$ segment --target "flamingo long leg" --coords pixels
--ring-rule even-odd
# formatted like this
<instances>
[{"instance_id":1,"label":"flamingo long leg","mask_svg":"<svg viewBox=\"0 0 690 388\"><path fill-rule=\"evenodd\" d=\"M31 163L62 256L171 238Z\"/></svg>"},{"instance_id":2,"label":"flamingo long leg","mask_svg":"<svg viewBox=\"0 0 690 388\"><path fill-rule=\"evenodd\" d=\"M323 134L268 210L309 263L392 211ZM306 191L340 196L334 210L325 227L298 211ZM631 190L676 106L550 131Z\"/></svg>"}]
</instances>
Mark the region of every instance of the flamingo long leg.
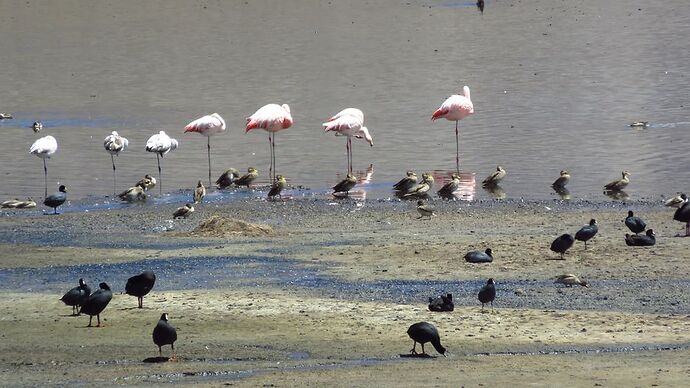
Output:
<instances>
[{"instance_id":1,"label":"flamingo long leg","mask_svg":"<svg viewBox=\"0 0 690 388\"><path fill-rule=\"evenodd\" d=\"M113 194L115 197L116 193L116 167L114 161L114 157L111 153L111 159L113 170L113 177L114 181L113 186Z\"/></svg>"},{"instance_id":2,"label":"flamingo long leg","mask_svg":"<svg viewBox=\"0 0 690 388\"><path fill-rule=\"evenodd\" d=\"M43 158L44 170L44 199L47 198L47 167L45 158Z\"/></svg>"},{"instance_id":3,"label":"flamingo long leg","mask_svg":"<svg viewBox=\"0 0 690 388\"><path fill-rule=\"evenodd\" d=\"M158 168L159 176L159 194L162 195L162 185L161 170L160 159L160 155L157 153L156 152Z\"/></svg>"},{"instance_id":4,"label":"flamingo long leg","mask_svg":"<svg viewBox=\"0 0 690 388\"><path fill-rule=\"evenodd\" d=\"M210 145L210 137L211 136L207 137L207 145L208 165L208 172L209 184L209 188L210 188L212 184L211 177L211 168Z\"/></svg>"},{"instance_id":5,"label":"flamingo long leg","mask_svg":"<svg viewBox=\"0 0 690 388\"><path fill-rule=\"evenodd\" d=\"M459 137L458 126L458 122L456 119L455 123L456 123L455 129L456 143L456 171L459 175Z\"/></svg>"}]
</instances>

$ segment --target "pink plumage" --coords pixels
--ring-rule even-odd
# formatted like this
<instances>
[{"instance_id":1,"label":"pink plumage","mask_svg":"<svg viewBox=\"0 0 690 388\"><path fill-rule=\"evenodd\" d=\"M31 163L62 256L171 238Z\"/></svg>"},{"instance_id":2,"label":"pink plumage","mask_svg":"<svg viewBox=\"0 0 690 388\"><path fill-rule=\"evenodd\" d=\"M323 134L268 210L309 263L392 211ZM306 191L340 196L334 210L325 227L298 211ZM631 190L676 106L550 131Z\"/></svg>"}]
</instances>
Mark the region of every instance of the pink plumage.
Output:
<instances>
[{"instance_id":1,"label":"pink plumage","mask_svg":"<svg viewBox=\"0 0 690 388\"><path fill-rule=\"evenodd\" d=\"M351 139L352 137L363 138L373 147L373 139L368 130L368 128L363 125L364 115L360 109L354 108L346 108L330 118L329 121L322 124L325 132L333 131L338 135L347 136L347 141L346 145L348 160L348 171L352 173L352 150Z\"/></svg>"},{"instance_id":2,"label":"pink plumage","mask_svg":"<svg viewBox=\"0 0 690 388\"><path fill-rule=\"evenodd\" d=\"M470 90L468 86L463 86L463 95L453 95L447 98L443 103L432 115L431 119L434 120L441 118L445 118L450 121L455 121L460 120L474 113L473 103L470 98Z\"/></svg>"},{"instance_id":3,"label":"pink plumage","mask_svg":"<svg viewBox=\"0 0 690 388\"><path fill-rule=\"evenodd\" d=\"M281 105L273 104L268 104L258 109L254 114L247 118L246 132L256 128L260 128L270 132L277 132L281 130L286 129L292 126L293 122L289 106L286 104Z\"/></svg>"},{"instance_id":4,"label":"pink plumage","mask_svg":"<svg viewBox=\"0 0 690 388\"><path fill-rule=\"evenodd\" d=\"M199 133L205 136L210 136L224 132L226 128L226 124L223 118L217 113L212 113L214 114L204 116L195 120L191 122L185 126L185 132L194 132Z\"/></svg>"}]
</instances>

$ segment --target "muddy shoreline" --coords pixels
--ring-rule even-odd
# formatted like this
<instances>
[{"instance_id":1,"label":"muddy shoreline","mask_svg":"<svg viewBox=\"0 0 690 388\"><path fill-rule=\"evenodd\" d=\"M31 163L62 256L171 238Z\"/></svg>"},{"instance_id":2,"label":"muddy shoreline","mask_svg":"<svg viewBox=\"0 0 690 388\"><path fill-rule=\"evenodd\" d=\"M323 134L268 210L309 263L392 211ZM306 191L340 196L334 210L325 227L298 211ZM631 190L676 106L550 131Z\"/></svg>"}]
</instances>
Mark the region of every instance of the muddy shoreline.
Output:
<instances>
[{"instance_id":1,"label":"muddy shoreline","mask_svg":"<svg viewBox=\"0 0 690 388\"><path fill-rule=\"evenodd\" d=\"M575 385L622 385L676 384L688 378L690 297L685 294L690 280L686 238L676 237L684 226L672 220L672 211L654 202L529 201L435 202L439 216L419 221L413 203L388 200L362 202L304 198L272 203L257 199L203 203L190 219L170 221L174 203L64 213L59 216L9 213L0 218L0 274L2 351L1 373L8 385L135 384L172 382L199 385L306 385L391 386L434 379L440 385L510 382L518 374L539 385L558 385L564 375ZM70 309L56 300L82 276L92 285L106 280L116 294L104 314L106 328L86 328L88 317L69 317ZM452 357L429 360L399 359L412 345L404 332L411 323L424 320L436 324ZM149 336L161 312L168 312L178 331L179 362L153 365L141 361L158 353ZM263 236L246 236L239 233L208 238L191 233L199 224L215 215L270 226L271 232ZM653 248L627 247L622 240L626 231L622 219L631 208L655 230L659 241ZM601 230L585 250L579 242L559 261L547 246L560 233L573 233L595 217ZM136 309L136 299L120 293L128 277L151 267L159 277L142 310ZM475 293L488 276L497 280L498 294L494 313L481 313ZM453 313L430 313L426 308L427 297L452 291L457 307ZM557 274L573 272L592 283L590 288L556 288L552 280ZM463 262L464 253L488 247L495 251L494 263L479 265ZM572 370L573 361L585 367Z\"/></svg>"}]
</instances>

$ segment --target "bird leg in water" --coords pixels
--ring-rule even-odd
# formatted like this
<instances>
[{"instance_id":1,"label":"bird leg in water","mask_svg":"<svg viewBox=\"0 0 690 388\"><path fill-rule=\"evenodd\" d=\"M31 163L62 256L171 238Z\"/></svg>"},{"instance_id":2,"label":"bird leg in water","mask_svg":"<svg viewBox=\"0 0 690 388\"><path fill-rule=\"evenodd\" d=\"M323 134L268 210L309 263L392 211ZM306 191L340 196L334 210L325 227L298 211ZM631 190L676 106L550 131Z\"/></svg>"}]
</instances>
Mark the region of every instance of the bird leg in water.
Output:
<instances>
[{"instance_id":1,"label":"bird leg in water","mask_svg":"<svg viewBox=\"0 0 690 388\"><path fill-rule=\"evenodd\" d=\"M113 194L115 197L116 193L116 167L114 161L114 155L111 154L111 159L113 170L113 177L114 181L113 188Z\"/></svg>"},{"instance_id":2,"label":"bird leg in water","mask_svg":"<svg viewBox=\"0 0 690 388\"><path fill-rule=\"evenodd\" d=\"M456 125L455 129L456 143L456 171L459 175L459 139L458 124L458 120L455 121Z\"/></svg>"},{"instance_id":3,"label":"bird leg in water","mask_svg":"<svg viewBox=\"0 0 690 388\"><path fill-rule=\"evenodd\" d=\"M210 136L208 136L207 139L207 146L208 164L209 168L208 172L209 184L209 189L212 185L211 174L211 168L210 145Z\"/></svg>"},{"instance_id":4,"label":"bird leg in water","mask_svg":"<svg viewBox=\"0 0 690 388\"><path fill-rule=\"evenodd\" d=\"M269 132L268 136L269 146L270 159L269 174L269 178L272 182L273 164L273 142L271 133Z\"/></svg>"},{"instance_id":5,"label":"bird leg in water","mask_svg":"<svg viewBox=\"0 0 690 388\"><path fill-rule=\"evenodd\" d=\"M158 185L159 183L159 194L162 195L162 183L161 172L160 159L160 155L157 153L156 152L158 168L159 176L159 180Z\"/></svg>"},{"instance_id":6,"label":"bird leg in water","mask_svg":"<svg viewBox=\"0 0 690 388\"><path fill-rule=\"evenodd\" d=\"M44 192L44 199L47 198L47 167L45 158L43 158L44 170L44 187L45 191Z\"/></svg>"}]
</instances>

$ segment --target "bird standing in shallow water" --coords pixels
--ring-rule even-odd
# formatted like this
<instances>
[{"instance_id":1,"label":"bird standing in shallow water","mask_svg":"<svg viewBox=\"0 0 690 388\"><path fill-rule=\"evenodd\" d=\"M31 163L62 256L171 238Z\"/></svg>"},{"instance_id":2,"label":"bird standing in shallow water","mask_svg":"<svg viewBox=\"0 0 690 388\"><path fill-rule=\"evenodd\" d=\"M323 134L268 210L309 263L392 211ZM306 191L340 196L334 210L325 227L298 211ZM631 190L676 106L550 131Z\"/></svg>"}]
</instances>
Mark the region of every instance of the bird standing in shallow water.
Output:
<instances>
[{"instance_id":1,"label":"bird standing in shallow water","mask_svg":"<svg viewBox=\"0 0 690 388\"><path fill-rule=\"evenodd\" d=\"M249 167L248 170L247 174L244 175L238 179L237 179L233 182L238 186L245 186L250 187L251 183L258 177L258 171L257 169L253 167Z\"/></svg>"},{"instance_id":2,"label":"bird standing in shallow water","mask_svg":"<svg viewBox=\"0 0 690 388\"><path fill-rule=\"evenodd\" d=\"M622 178L618 180L613 181L605 185L604 188L605 191L620 191L622 190L629 184L630 180L629 178L631 174L627 171L623 171L622 174Z\"/></svg>"},{"instance_id":3,"label":"bird standing in shallow water","mask_svg":"<svg viewBox=\"0 0 690 388\"><path fill-rule=\"evenodd\" d=\"M482 185L485 186L495 186L499 184L502 179L506 176L507 172L499 165L498 165L493 173L483 180Z\"/></svg>"},{"instance_id":4,"label":"bird standing in shallow water","mask_svg":"<svg viewBox=\"0 0 690 388\"><path fill-rule=\"evenodd\" d=\"M58 214L57 207L61 206L67 199L66 187L64 185L60 185L58 191L58 192L52 194L46 197L43 204L54 209L54 214Z\"/></svg>"},{"instance_id":5,"label":"bird standing in shallow water","mask_svg":"<svg viewBox=\"0 0 690 388\"><path fill-rule=\"evenodd\" d=\"M36 133L40 132L43 128L43 124L39 121L37 121L32 124L32 130Z\"/></svg>"},{"instance_id":6,"label":"bird standing in shallow water","mask_svg":"<svg viewBox=\"0 0 690 388\"><path fill-rule=\"evenodd\" d=\"M403 178L394 185L393 188L395 191L399 191L403 193L406 193L414 187L417 183L418 179L417 175L414 171L410 170L406 172L406 177Z\"/></svg>"},{"instance_id":7,"label":"bird standing in shallow water","mask_svg":"<svg viewBox=\"0 0 690 388\"><path fill-rule=\"evenodd\" d=\"M555 239L551 244L550 249L555 252L560 254L560 260L564 260L564 254L574 243L575 239L569 234L563 234Z\"/></svg>"},{"instance_id":8,"label":"bird standing in shallow water","mask_svg":"<svg viewBox=\"0 0 690 388\"><path fill-rule=\"evenodd\" d=\"M583 241L586 249L587 247L587 241L594 237L598 232L598 227L595 219L591 219L588 225L583 226L575 235L575 239L579 241Z\"/></svg>"},{"instance_id":9,"label":"bird standing in shallow water","mask_svg":"<svg viewBox=\"0 0 690 388\"><path fill-rule=\"evenodd\" d=\"M566 170L562 170L561 169L559 178L556 179L552 184L552 186L555 190L564 189L570 179L570 175L568 171Z\"/></svg>"},{"instance_id":10,"label":"bird standing in shallow water","mask_svg":"<svg viewBox=\"0 0 690 388\"><path fill-rule=\"evenodd\" d=\"M252 115L246 119L247 121L245 133L247 133L251 130L257 128L267 130L270 147L270 156L271 161L269 169L269 177L271 177L271 182L275 181L276 168L275 161L275 134L279 131L290 128L293 124L293 119L291 115L290 108L287 104L280 105L274 104L267 104L259 109Z\"/></svg>"},{"instance_id":11,"label":"bird standing in shallow water","mask_svg":"<svg viewBox=\"0 0 690 388\"><path fill-rule=\"evenodd\" d=\"M185 133L190 132L194 132L199 133L207 137L208 174L209 182L209 187L211 184L211 174L210 137L213 135L225 132L226 128L226 124L223 118L217 113L212 113L214 114L204 116L189 123L185 126Z\"/></svg>"},{"instance_id":12,"label":"bird standing in shallow water","mask_svg":"<svg viewBox=\"0 0 690 388\"><path fill-rule=\"evenodd\" d=\"M45 136L35 141L30 148L30 154L35 155L43 160L44 170L44 189L45 187L44 198L48 197L47 196L47 170L46 159L51 157L58 150L58 145L56 139L52 136Z\"/></svg>"},{"instance_id":13,"label":"bird standing in shallow water","mask_svg":"<svg viewBox=\"0 0 690 388\"><path fill-rule=\"evenodd\" d=\"M456 190L460 187L460 176L456 173L452 173L452 179L441 188L437 193L440 197L446 199L450 199L454 198L454 194Z\"/></svg>"},{"instance_id":14,"label":"bird standing in shallow water","mask_svg":"<svg viewBox=\"0 0 690 388\"><path fill-rule=\"evenodd\" d=\"M273 184L268 194L268 198L271 199L275 197L275 196L279 196L282 200L282 190L283 190L287 187L287 183L286 178L282 175L278 174L280 175L277 175L276 180Z\"/></svg>"},{"instance_id":15,"label":"bird standing in shallow water","mask_svg":"<svg viewBox=\"0 0 690 388\"><path fill-rule=\"evenodd\" d=\"M480 290L478 294L478 298L482 305L482 312L484 312L484 304L490 303L493 312L493 302L495 299L496 295L495 282L491 277L484 286Z\"/></svg>"},{"instance_id":16,"label":"bird standing in shallow water","mask_svg":"<svg viewBox=\"0 0 690 388\"><path fill-rule=\"evenodd\" d=\"M423 177L422 182L421 182L412 188L406 193L402 196L405 198L410 197L419 197L421 198L428 197L428 193L433 185L434 181L433 176L429 173L424 173L422 177Z\"/></svg>"},{"instance_id":17,"label":"bird standing in shallow water","mask_svg":"<svg viewBox=\"0 0 690 388\"><path fill-rule=\"evenodd\" d=\"M159 194L163 195L162 194L162 186L161 169L160 160L163 156L171 151L175 150L178 146L178 141L169 137L164 131L161 131L157 134L153 135L148 139L145 147L146 151L156 153L158 167L159 177Z\"/></svg>"},{"instance_id":18,"label":"bird standing in shallow water","mask_svg":"<svg viewBox=\"0 0 690 388\"><path fill-rule=\"evenodd\" d=\"M640 218L635 216L632 210L628 211L628 215L625 220L625 224L629 230L636 234L643 232L646 228L646 223Z\"/></svg>"},{"instance_id":19,"label":"bird standing in shallow water","mask_svg":"<svg viewBox=\"0 0 690 388\"><path fill-rule=\"evenodd\" d=\"M143 187L144 191L148 191L154 187L156 187L155 186L157 182L155 178L148 174L146 174L145 177L138 181L134 186L138 186Z\"/></svg>"},{"instance_id":20,"label":"bird standing in shallow water","mask_svg":"<svg viewBox=\"0 0 690 388\"><path fill-rule=\"evenodd\" d=\"M232 185L240 176L239 172L235 168L231 168L223 172L219 178L215 182L218 189L224 189Z\"/></svg>"},{"instance_id":21,"label":"bird standing in shallow water","mask_svg":"<svg viewBox=\"0 0 690 388\"><path fill-rule=\"evenodd\" d=\"M333 131L338 135L347 137L346 148L348 163L348 172L353 172L352 147L352 137L363 138L373 147L373 139L369 132L368 128L363 125L364 119L364 115L362 111L356 108L346 108L330 118L328 121L322 124L325 132Z\"/></svg>"},{"instance_id":22,"label":"bird standing in shallow water","mask_svg":"<svg viewBox=\"0 0 690 388\"><path fill-rule=\"evenodd\" d=\"M147 194L142 186L137 185L129 188L118 195L119 199L126 202L131 203L145 201L147 198Z\"/></svg>"},{"instance_id":23,"label":"bird standing in shallow water","mask_svg":"<svg viewBox=\"0 0 690 388\"><path fill-rule=\"evenodd\" d=\"M125 150L128 146L128 139L125 138L119 135L117 131L111 131L113 132L104 139L104 149L110 154L111 158L112 165L113 171L113 196L116 192L116 166L114 162L114 156L119 156L119 153Z\"/></svg>"},{"instance_id":24,"label":"bird standing in shallow water","mask_svg":"<svg viewBox=\"0 0 690 388\"><path fill-rule=\"evenodd\" d=\"M91 289L85 282L81 277L79 280L79 286L73 288L63 295L64 296L60 299L65 305L72 306L72 315L74 316L78 315L79 307L86 303L91 293Z\"/></svg>"},{"instance_id":25,"label":"bird standing in shallow water","mask_svg":"<svg viewBox=\"0 0 690 388\"><path fill-rule=\"evenodd\" d=\"M357 181L352 173L348 172L345 179L341 181L333 187L333 193L344 193L349 194L349 191L356 185Z\"/></svg>"},{"instance_id":26,"label":"bird standing in shallow water","mask_svg":"<svg viewBox=\"0 0 690 388\"><path fill-rule=\"evenodd\" d=\"M422 354L426 355L424 348L424 344L430 342L437 352L446 357L446 349L441 345L439 333L435 326L426 322L419 322L410 326L407 331L408 336L414 341L413 346L410 352L413 355L417 355L416 347L416 343L420 343L422 350Z\"/></svg>"},{"instance_id":27,"label":"bird standing in shallow water","mask_svg":"<svg viewBox=\"0 0 690 388\"><path fill-rule=\"evenodd\" d=\"M99 283L99 289L92 294L82 306L79 312L84 313L90 316L88 328L92 326L92 317L96 314L98 323L96 327L101 327L100 318L100 314L108 305L112 298L112 293L110 287L105 282Z\"/></svg>"},{"instance_id":28,"label":"bird standing in shallow water","mask_svg":"<svg viewBox=\"0 0 690 388\"><path fill-rule=\"evenodd\" d=\"M193 198L194 204L198 204L202 201L206 194L206 189L200 180L199 180L197 185L195 189L194 188Z\"/></svg>"},{"instance_id":29,"label":"bird standing in shallow water","mask_svg":"<svg viewBox=\"0 0 690 388\"><path fill-rule=\"evenodd\" d=\"M173 326L169 324L168 313L163 313L160 318L156 326L153 331L152 335L153 341L159 348L159 356L162 356L162 346L170 345L172 350L172 355L170 360L175 360L176 358L174 347L174 343L177 339L177 335L176 330Z\"/></svg>"},{"instance_id":30,"label":"bird standing in shallow water","mask_svg":"<svg viewBox=\"0 0 690 388\"><path fill-rule=\"evenodd\" d=\"M579 279L576 275L572 274L564 274L557 277L554 282L556 284L562 284L567 287L571 287L574 285L579 285L584 287L589 288L588 282Z\"/></svg>"},{"instance_id":31,"label":"bird standing in shallow water","mask_svg":"<svg viewBox=\"0 0 690 388\"><path fill-rule=\"evenodd\" d=\"M450 121L455 121L456 149L456 173L459 173L459 140L458 121L474 113L473 104L470 97L470 90L468 86L463 86L463 95L453 95L446 99L443 103L432 115L431 120L433 121L440 118L445 118Z\"/></svg>"},{"instance_id":32,"label":"bird standing in shallow water","mask_svg":"<svg viewBox=\"0 0 690 388\"><path fill-rule=\"evenodd\" d=\"M639 234L632 235L626 234L625 239L626 245L631 246L652 246L656 244L655 234L652 229L648 229L645 235L637 235Z\"/></svg>"},{"instance_id":33,"label":"bird standing in shallow water","mask_svg":"<svg viewBox=\"0 0 690 388\"><path fill-rule=\"evenodd\" d=\"M147 270L138 275L129 278L126 284L125 289L125 293L132 296L136 296L138 300L138 307L143 309L143 297L149 293L152 289L155 283L156 277L153 271Z\"/></svg>"}]
</instances>

